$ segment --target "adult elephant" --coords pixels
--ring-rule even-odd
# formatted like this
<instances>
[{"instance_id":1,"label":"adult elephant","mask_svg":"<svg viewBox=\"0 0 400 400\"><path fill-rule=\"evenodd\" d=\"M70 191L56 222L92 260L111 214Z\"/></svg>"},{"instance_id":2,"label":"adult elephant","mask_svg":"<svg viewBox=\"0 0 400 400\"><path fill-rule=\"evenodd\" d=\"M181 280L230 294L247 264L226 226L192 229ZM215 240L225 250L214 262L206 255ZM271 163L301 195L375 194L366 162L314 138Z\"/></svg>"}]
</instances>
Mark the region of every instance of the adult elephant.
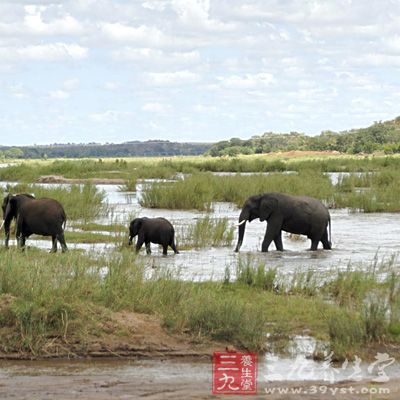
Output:
<instances>
[{"instance_id":1,"label":"adult elephant","mask_svg":"<svg viewBox=\"0 0 400 400\"><path fill-rule=\"evenodd\" d=\"M5 244L8 247L10 232L10 225L13 219L16 219L16 235L18 246L24 248L26 239L32 234L52 237L52 247L51 252L57 252L57 241L60 242L63 252L67 251L64 235L64 230L66 222L66 214L61 204L56 200L48 198L37 199L33 196L29 194L8 194L4 199L2 204L3 214L3 222L0 229L4 226L6 235Z\"/></svg>"},{"instance_id":2,"label":"adult elephant","mask_svg":"<svg viewBox=\"0 0 400 400\"><path fill-rule=\"evenodd\" d=\"M144 217L140 218L136 218L131 221L129 229L129 245L131 245L134 237L139 236L136 245L137 253L145 242L147 254L151 254L150 243L160 244L163 248L163 255L167 255L168 245L172 248L176 255L179 253L175 245L174 237L175 233L173 226L167 219L159 217L160 218L150 218Z\"/></svg>"},{"instance_id":3,"label":"adult elephant","mask_svg":"<svg viewBox=\"0 0 400 400\"><path fill-rule=\"evenodd\" d=\"M244 204L239 217L239 235L237 245L235 251L238 252L242 244L245 231L246 221L251 221L258 218L262 221L267 221L267 227L264 239L262 245L262 252L267 252L270 244L273 240L277 250L283 251L282 239L281 234L282 230L290 233L306 235L311 241L311 250L317 250L318 244L321 240L324 249L331 249L330 237L331 237L330 215L328 210L319 200L304 196L294 196L281 193L271 192L249 197ZM329 223L329 238L327 228Z\"/></svg>"}]
</instances>

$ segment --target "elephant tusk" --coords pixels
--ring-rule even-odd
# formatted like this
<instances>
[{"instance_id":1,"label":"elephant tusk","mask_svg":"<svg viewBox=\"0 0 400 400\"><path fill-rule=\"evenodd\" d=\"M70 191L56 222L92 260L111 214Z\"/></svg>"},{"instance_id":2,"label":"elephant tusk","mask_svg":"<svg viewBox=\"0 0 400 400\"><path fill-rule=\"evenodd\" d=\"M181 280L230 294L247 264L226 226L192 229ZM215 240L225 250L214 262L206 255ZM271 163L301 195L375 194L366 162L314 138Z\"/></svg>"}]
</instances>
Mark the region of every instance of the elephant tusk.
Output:
<instances>
[{"instance_id":1,"label":"elephant tusk","mask_svg":"<svg viewBox=\"0 0 400 400\"><path fill-rule=\"evenodd\" d=\"M3 228L5 221L4 219L0 227L0 230Z\"/></svg>"},{"instance_id":2,"label":"elephant tusk","mask_svg":"<svg viewBox=\"0 0 400 400\"><path fill-rule=\"evenodd\" d=\"M246 223L246 220L241 220L243 221L239 222L237 226L241 226L242 224Z\"/></svg>"}]
</instances>

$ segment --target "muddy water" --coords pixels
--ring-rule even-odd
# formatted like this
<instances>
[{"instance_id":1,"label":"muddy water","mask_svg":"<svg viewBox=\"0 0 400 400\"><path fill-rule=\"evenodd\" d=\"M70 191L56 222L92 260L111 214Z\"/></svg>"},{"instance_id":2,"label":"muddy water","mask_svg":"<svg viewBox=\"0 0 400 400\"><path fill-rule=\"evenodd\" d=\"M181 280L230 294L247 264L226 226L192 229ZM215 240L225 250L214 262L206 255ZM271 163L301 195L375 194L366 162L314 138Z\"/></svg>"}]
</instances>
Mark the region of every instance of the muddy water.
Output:
<instances>
[{"instance_id":1,"label":"muddy water","mask_svg":"<svg viewBox=\"0 0 400 400\"><path fill-rule=\"evenodd\" d=\"M353 213L344 209L331 210L333 250L312 252L307 250L310 246L310 241L303 237L298 240L293 240L287 235L283 234L283 242L286 252L276 252L272 243L269 253L260 253L261 245L265 233L266 223L255 220L251 223L247 223L245 236L240 255L233 252L234 246L183 251L177 256L171 254L167 257L161 257L161 250L153 244L151 257L143 254L143 260L150 265L162 268L168 268L179 272L184 279L221 279L225 273L225 269L229 268L233 277L240 257L244 258L251 257L263 262L268 266L275 267L283 273L311 269L325 271L331 268L346 268L349 263L367 268L376 258L380 261L388 259L399 251L400 239L400 215L392 213L375 213L371 214ZM179 244L179 232L198 218L203 217L208 213L198 211L151 209L142 208L138 201L141 195L141 184L136 193L124 193L118 192L118 188L110 185L106 188L108 201L113 210L112 217L116 221L128 224L131 216L166 217L174 224L177 234L177 240ZM227 203L214 203L211 216L217 218L226 217L232 225L236 224L240 211L235 205ZM107 218L102 218L98 222L107 223Z\"/></svg>"},{"instance_id":2,"label":"muddy water","mask_svg":"<svg viewBox=\"0 0 400 400\"><path fill-rule=\"evenodd\" d=\"M149 266L172 270L180 274L182 279L191 279L202 280L223 278L228 267L230 275L234 278L239 259L245 260L250 257L271 267L275 267L284 274L295 271L311 269L319 271L326 271L332 268L346 268L349 264L366 268L376 260L382 261L396 255L400 248L400 215L392 213L374 213L370 214L352 213L344 209L331 210L333 251L319 250L313 253L307 250L310 246L310 241L303 237L298 240L293 240L287 235L283 234L283 244L286 252L275 252L274 244L271 244L269 253L260 253L261 245L265 233L266 223L255 220L251 223L247 223L244 241L239 254L233 252L235 243L230 247L226 247L186 250L181 251L179 255L175 255L170 251L168 257L162 257L159 247L152 244L152 255L148 256L142 251L142 259ZM109 216L100 218L96 222L106 224L113 222L129 225L129 221L136 216L158 217L162 216L167 218L175 225L178 247L179 245L179 233L199 218L204 217L207 213L194 210L171 210L142 208L139 204L143 185L138 183L137 192L121 192L118 185L96 185L104 191L111 210ZM215 203L210 215L215 218L227 217L231 225L236 224L240 211L235 205L228 203ZM89 252L103 253L113 249L114 245L101 243L93 245L71 243L68 247L87 250ZM28 244L48 249L52 246L49 240L29 240ZM333 182L338 180L338 174L331 174Z\"/></svg>"},{"instance_id":3,"label":"muddy water","mask_svg":"<svg viewBox=\"0 0 400 400\"><path fill-rule=\"evenodd\" d=\"M196 388L207 394L211 392L212 368L210 360L184 362L171 360L90 360L74 361L60 360L58 361L42 361L28 362L2 361L0 365L0 398L5 399L10 398L27 399L38 398L42 399L69 398L99 399L108 398L136 398L141 396L155 398L164 398L163 393L185 389L186 393L182 398L191 398L191 394ZM327 363L319 363L307 358L315 348L315 341L306 337L296 337L293 343L293 357L279 358L272 354L267 354L259 359L258 378L258 385L265 388L269 382L284 381L296 381L321 382L325 384L345 381L370 380L380 379L377 366L370 363L355 363L352 359L348 364L334 365ZM398 363L385 368L384 373L389 380L400 377L400 368ZM175 398L181 398L182 394L177 394Z\"/></svg>"}]
</instances>

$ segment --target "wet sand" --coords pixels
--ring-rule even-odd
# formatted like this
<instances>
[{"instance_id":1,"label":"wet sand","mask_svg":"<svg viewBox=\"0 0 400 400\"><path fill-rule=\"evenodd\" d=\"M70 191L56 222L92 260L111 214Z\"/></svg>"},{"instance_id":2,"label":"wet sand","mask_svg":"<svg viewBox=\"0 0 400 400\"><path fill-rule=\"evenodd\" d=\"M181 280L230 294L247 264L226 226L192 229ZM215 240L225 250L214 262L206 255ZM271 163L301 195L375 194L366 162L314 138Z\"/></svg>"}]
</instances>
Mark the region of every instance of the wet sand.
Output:
<instances>
[{"instance_id":1,"label":"wet sand","mask_svg":"<svg viewBox=\"0 0 400 400\"><path fill-rule=\"evenodd\" d=\"M224 395L211 395L211 363L195 362L189 363L168 361L133 361L122 364L98 360L96 361L76 362L60 361L56 362L6 363L0 369L0 396L1 400L16 399L24 399L61 400L72 399L93 400L146 398L151 399L173 399L177 400L192 399L231 398ZM400 378L395 378L384 384L379 384L366 380L359 382L347 381L330 384L324 381L299 381L267 382L259 380L257 395L249 396L238 396L233 398L262 399L352 399L380 399L397 400L400 396Z\"/></svg>"}]
</instances>

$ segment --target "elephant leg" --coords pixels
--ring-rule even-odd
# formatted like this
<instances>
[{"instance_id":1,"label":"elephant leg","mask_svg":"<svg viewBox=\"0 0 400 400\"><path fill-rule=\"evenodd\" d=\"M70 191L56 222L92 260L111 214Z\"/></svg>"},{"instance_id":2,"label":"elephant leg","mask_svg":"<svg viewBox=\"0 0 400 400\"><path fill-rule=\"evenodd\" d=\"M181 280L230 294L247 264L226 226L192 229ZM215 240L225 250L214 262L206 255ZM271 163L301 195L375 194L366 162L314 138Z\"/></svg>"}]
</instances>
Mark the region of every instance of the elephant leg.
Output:
<instances>
[{"instance_id":1,"label":"elephant leg","mask_svg":"<svg viewBox=\"0 0 400 400\"><path fill-rule=\"evenodd\" d=\"M57 235L57 239L60 243L62 250L63 253L67 251L68 250L65 240L64 232L61 232L61 233Z\"/></svg>"},{"instance_id":2,"label":"elephant leg","mask_svg":"<svg viewBox=\"0 0 400 400\"><path fill-rule=\"evenodd\" d=\"M23 227L22 222L20 218L17 218L16 225L16 233L17 247L20 247L23 251L25 248L25 239L26 239L23 233L22 234Z\"/></svg>"},{"instance_id":3,"label":"elephant leg","mask_svg":"<svg viewBox=\"0 0 400 400\"><path fill-rule=\"evenodd\" d=\"M311 239L311 248L310 250L312 251L316 251L318 249L318 245L319 241L318 239Z\"/></svg>"},{"instance_id":4,"label":"elephant leg","mask_svg":"<svg viewBox=\"0 0 400 400\"><path fill-rule=\"evenodd\" d=\"M23 252L25 249L25 247L26 237L22 235L17 238L17 243L18 241L19 246Z\"/></svg>"},{"instance_id":5,"label":"elephant leg","mask_svg":"<svg viewBox=\"0 0 400 400\"><path fill-rule=\"evenodd\" d=\"M168 245L169 244L165 243L162 245L163 249L163 255L165 256L167 255Z\"/></svg>"},{"instance_id":6,"label":"elephant leg","mask_svg":"<svg viewBox=\"0 0 400 400\"><path fill-rule=\"evenodd\" d=\"M146 248L146 252L149 256L151 253L151 247L150 242L146 242L145 246Z\"/></svg>"},{"instance_id":7,"label":"elephant leg","mask_svg":"<svg viewBox=\"0 0 400 400\"><path fill-rule=\"evenodd\" d=\"M281 236L281 232L282 222L281 218L275 217L273 217L268 220L266 232L262 245L262 252L268 252L269 244L270 246L271 242L279 236Z\"/></svg>"},{"instance_id":8,"label":"elephant leg","mask_svg":"<svg viewBox=\"0 0 400 400\"><path fill-rule=\"evenodd\" d=\"M179 254L179 251L178 251L174 242L173 240L170 245L170 246L174 252L175 254Z\"/></svg>"},{"instance_id":9,"label":"elephant leg","mask_svg":"<svg viewBox=\"0 0 400 400\"><path fill-rule=\"evenodd\" d=\"M52 250L51 248L50 253L56 253L57 251L57 237L58 236L54 235L52 237Z\"/></svg>"},{"instance_id":10,"label":"elephant leg","mask_svg":"<svg viewBox=\"0 0 400 400\"><path fill-rule=\"evenodd\" d=\"M9 246L9 239L10 235L9 230L7 233L6 231L5 240L5 247L8 248Z\"/></svg>"},{"instance_id":11,"label":"elephant leg","mask_svg":"<svg viewBox=\"0 0 400 400\"><path fill-rule=\"evenodd\" d=\"M328 238L328 233L326 229L321 239L322 244L324 249L326 250L330 250L332 249L331 244Z\"/></svg>"},{"instance_id":12,"label":"elephant leg","mask_svg":"<svg viewBox=\"0 0 400 400\"><path fill-rule=\"evenodd\" d=\"M141 248L144 243L144 239L139 237L136 244L136 252L139 252Z\"/></svg>"},{"instance_id":13,"label":"elephant leg","mask_svg":"<svg viewBox=\"0 0 400 400\"><path fill-rule=\"evenodd\" d=\"M282 241L282 237L281 232L275 237L274 241L276 248L276 250L280 251L284 251Z\"/></svg>"}]
</instances>

